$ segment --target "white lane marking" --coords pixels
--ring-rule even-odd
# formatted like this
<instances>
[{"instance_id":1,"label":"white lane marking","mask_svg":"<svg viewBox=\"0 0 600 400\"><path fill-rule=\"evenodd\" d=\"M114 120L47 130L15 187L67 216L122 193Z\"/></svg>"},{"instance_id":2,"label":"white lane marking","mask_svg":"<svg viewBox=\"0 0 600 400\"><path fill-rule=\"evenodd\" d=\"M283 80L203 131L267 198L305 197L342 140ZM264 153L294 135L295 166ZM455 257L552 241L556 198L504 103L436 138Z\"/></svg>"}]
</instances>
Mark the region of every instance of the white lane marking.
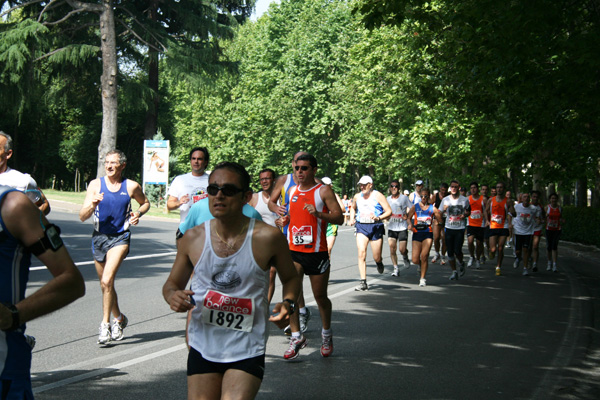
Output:
<instances>
[{"instance_id":1,"label":"white lane marking","mask_svg":"<svg viewBox=\"0 0 600 400\"><path fill-rule=\"evenodd\" d=\"M177 254L177 252L168 252L164 253L160 253L145 255L128 257L123 261L151 258L167 256L172 256ZM93 265L95 261L86 261L84 262L78 262L74 264L77 266L89 265ZM31 266L30 271L34 271L47 269L46 266L39 266L37 267L32 267Z\"/></svg>"},{"instance_id":2,"label":"white lane marking","mask_svg":"<svg viewBox=\"0 0 600 400\"><path fill-rule=\"evenodd\" d=\"M33 389L34 394L40 393L49 390L64 386L69 384L78 382L101 375L112 372L143 362L177 351L186 349L186 344L181 344L176 346L127 361L104 368L91 371L90 372L78 375L49 384L40 386Z\"/></svg>"}]
</instances>

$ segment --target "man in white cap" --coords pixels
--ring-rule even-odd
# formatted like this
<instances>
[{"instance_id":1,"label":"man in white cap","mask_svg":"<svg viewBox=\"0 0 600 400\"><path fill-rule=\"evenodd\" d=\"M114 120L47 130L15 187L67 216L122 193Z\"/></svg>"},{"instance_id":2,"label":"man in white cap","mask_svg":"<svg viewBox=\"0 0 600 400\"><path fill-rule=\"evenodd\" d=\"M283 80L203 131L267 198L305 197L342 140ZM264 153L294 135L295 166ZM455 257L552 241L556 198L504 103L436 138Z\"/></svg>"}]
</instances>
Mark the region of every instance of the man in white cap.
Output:
<instances>
[{"instance_id":1,"label":"man in white cap","mask_svg":"<svg viewBox=\"0 0 600 400\"><path fill-rule=\"evenodd\" d=\"M385 230L382 221L387 218L392 214L392 210L383 194L373 189L373 179L369 176L362 176L358 183L360 192L354 196L353 203L350 212L350 225L356 224L356 237L358 252L358 263L360 278L360 284L354 289L357 291L365 291L369 289L366 280L366 256L368 243L371 242L371 247L374 259L377 265L377 270L381 275L384 271L384 266L382 262L382 249L383 237Z\"/></svg>"},{"instance_id":2,"label":"man in white cap","mask_svg":"<svg viewBox=\"0 0 600 400\"><path fill-rule=\"evenodd\" d=\"M423 187L423 181L419 179L415 183L415 191L413 192L409 195L409 199L413 205L420 203L421 199L420 192Z\"/></svg>"}]
</instances>

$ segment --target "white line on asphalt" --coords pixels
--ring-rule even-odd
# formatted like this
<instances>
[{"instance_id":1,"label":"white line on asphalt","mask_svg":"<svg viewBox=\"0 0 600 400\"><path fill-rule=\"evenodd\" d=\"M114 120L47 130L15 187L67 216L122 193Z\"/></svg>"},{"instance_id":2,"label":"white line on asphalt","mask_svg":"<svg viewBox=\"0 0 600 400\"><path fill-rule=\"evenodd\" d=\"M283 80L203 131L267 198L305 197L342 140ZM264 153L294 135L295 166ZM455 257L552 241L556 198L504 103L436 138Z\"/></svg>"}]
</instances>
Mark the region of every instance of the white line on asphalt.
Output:
<instances>
[{"instance_id":1,"label":"white line on asphalt","mask_svg":"<svg viewBox=\"0 0 600 400\"><path fill-rule=\"evenodd\" d=\"M104 368L92 371L52 383L45 385L43 385L33 389L34 394L40 393L49 390L64 386L69 384L78 382L101 375L112 372L143 362L168 354L177 351L186 349L186 344L181 344L176 346L127 361Z\"/></svg>"},{"instance_id":2,"label":"white line on asphalt","mask_svg":"<svg viewBox=\"0 0 600 400\"><path fill-rule=\"evenodd\" d=\"M125 261L129 260L133 260L151 258L176 255L176 252L168 252L164 253L159 253L147 255L127 257ZM74 264L77 266L90 265L94 264L94 261L84 261L86 262L80 262ZM30 271L34 271L47 269L46 266L39 266L37 267L32 267L31 266Z\"/></svg>"}]
</instances>

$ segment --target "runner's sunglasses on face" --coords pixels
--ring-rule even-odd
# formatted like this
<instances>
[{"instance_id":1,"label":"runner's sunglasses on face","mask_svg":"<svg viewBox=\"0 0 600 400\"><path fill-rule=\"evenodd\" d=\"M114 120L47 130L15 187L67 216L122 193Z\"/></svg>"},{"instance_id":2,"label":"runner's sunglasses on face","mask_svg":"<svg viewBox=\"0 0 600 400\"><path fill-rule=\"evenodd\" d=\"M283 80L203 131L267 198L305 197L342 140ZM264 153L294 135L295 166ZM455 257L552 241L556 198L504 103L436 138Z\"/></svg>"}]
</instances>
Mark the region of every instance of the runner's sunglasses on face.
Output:
<instances>
[{"instance_id":1,"label":"runner's sunglasses on face","mask_svg":"<svg viewBox=\"0 0 600 400\"><path fill-rule=\"evenodd\" d=\"M236 194L244 191L245 190L241 189L234 185L230 184L226 184L222 186L218 186L215 184L211 184L207 187L207 191L210 196L216 196L220 190L224 196L230 197L236 195Z\"/></svg>"}]
</instances>

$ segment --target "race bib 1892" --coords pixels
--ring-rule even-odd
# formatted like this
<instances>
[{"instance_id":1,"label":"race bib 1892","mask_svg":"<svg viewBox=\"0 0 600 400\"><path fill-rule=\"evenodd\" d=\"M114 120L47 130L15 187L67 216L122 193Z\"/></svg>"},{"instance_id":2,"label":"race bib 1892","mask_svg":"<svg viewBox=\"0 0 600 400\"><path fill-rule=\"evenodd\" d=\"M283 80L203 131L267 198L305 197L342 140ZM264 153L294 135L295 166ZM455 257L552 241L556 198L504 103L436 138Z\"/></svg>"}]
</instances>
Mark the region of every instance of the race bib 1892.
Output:
<instances>
[{"instance_id":1,"label":"race bib 1892","mask_svg":"<svg viewBox=\"0 0 600 400\"><path fill-rule=\"evenodd\" d=\"M202 316L203 323L234 330L248 332L252 331L254 315L254 306L253 299L249 298L244 298L232 297L217 291L209 290L204 297Z\"/></svg>"}]
</instances>

